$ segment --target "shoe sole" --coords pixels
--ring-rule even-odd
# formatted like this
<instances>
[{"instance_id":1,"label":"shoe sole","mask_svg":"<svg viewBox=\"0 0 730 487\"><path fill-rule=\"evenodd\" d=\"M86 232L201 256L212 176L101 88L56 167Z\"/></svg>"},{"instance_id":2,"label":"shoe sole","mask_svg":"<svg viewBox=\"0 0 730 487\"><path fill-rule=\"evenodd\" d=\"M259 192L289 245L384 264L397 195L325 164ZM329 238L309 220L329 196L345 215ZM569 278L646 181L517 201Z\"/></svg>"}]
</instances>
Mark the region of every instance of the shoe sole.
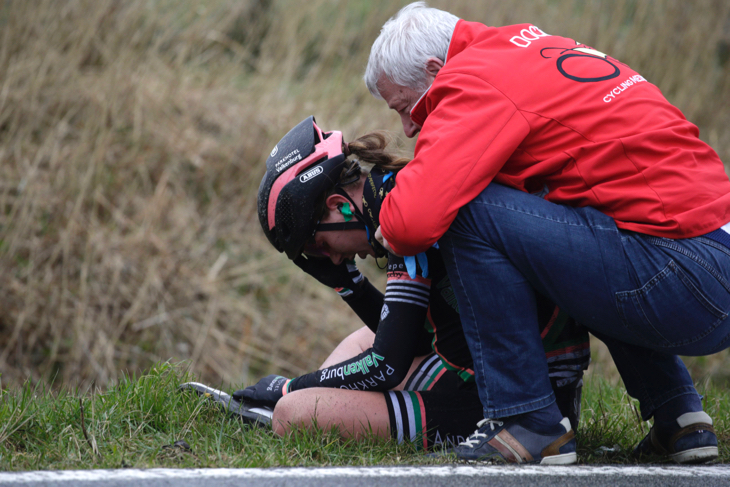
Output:
<instances>
[{"instance_id":1,"label":"shoe sole","mask_svg":"<svg viewBox=\"0 0 730 487\"><path fill-rule=\"evenodd\" d=\"M542 458L540 462L541 465L568 465L577 463L577 454L578 453L574 452L563 454L553 455Z\"/></svg>"},{"instance_id":2,"label":"shoe sole","mask_svg":"<svg viewBox=\"0 0 730 487\"><path fill-rule=\"evenodd\" d=\"M690 464L705 463L714 460L718 457L718 447L709 446L711 447L705 447L692 449L668 455L670 458L677 463L682 464Z\"/></svg>"}]
</instances>

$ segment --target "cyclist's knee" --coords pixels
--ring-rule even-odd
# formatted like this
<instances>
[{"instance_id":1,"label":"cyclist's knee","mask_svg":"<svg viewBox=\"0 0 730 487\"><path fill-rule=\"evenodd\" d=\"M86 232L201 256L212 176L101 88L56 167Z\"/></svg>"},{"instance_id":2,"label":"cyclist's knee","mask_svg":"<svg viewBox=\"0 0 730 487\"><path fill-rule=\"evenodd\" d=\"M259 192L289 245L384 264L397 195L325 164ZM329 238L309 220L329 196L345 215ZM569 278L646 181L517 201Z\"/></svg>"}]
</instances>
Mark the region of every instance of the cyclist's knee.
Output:
<instances>
[{"instance_id":1,"label":"cyclist's knee","mask_svg":"<svg viewBox=\"0 0 730 487\"><path fill-rule=\"evenodd\" d=\"M345 340L357 345L361 351L365 351L373 345L375 334L366 326L364 326L350 334Z\"/></svg>"},{"instance_id":2,"label":"cyclist's knee","mask_svg":"<svg viewBox=\"0 0 730 487\"><path fill-rule=\"evenodd\" d=\"M298 409L296 391L282 397L277 403L274 409L272 419L272 427L274 432L279 435L282 436L290 431L292 424L296 422L297 411Z\"/></svg>"}]
</instances>

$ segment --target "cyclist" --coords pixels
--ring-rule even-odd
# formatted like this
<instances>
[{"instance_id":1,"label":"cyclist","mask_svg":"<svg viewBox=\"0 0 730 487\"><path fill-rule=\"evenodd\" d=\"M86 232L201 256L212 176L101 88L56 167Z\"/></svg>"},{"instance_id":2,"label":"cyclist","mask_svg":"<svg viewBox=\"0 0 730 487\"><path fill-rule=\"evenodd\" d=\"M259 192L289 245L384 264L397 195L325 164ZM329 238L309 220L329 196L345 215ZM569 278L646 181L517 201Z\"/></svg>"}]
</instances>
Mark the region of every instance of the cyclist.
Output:
<instances>
[{"instance_id":1,"label":"cyclist","mask_svg":"<svg viewBox=\"0 0 730 487\"><path fill-rule=\"evenodd\" d=\"M483 413L473 378L472 361L458 315L458 307L437 245L415 258L388 255L386 292L383 296L359 272L352 261L355 255L381 257L387 254L374 237L382 201L396 183L396 172L409 161L396 158L384 150L388 141L380 134L371 134L344 145L341 132L323 132L311 116L292 129L275 147L266 163L267 169L259 190L258 208L261 224L271 244L322 283L335 288L370 330L359 330L340 346L319 370L293 379L270 375L255 385L235 393L233 397L274 407L273 428L280 435L293 426L338 427L343 434L356 437L369 432L414 441L425 448L467 437ZM566 433L560 441L571 442L578 422L582 373L589 361L588 333L542 296L534 306L540 315L540 330L548 359L550 376L564 419ZM544 456L543 463L571 463L575 454ZM350 153L375 166L366 173L357 160L347 159ZM519 454L504 445L505 455ZM432 355L421 357L431 348Z\"/></svg>"}]
</instances>

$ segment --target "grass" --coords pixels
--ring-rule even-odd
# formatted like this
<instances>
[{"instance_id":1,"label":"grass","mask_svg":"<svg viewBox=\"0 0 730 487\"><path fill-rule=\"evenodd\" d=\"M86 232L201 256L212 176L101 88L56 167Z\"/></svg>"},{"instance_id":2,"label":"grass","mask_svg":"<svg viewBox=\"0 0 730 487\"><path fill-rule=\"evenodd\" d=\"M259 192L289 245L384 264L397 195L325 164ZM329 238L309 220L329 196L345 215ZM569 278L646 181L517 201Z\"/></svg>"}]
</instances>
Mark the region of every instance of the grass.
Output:
<instances>
[{"instance_id":1,"label":"grass","mask_svg":"<svg viewBox=\"0 0 730 487\"><path fill-rule=\"evenodd\" d=\"M216 405L189 392L176 391L180 383L195 379L182 364L160 363L145 375L124 377L104 390L86 391L61 389L52 391L27 384L21 389L3 392L0 403L0 471L101 468L202 467L235 467L312 466L433 464L444 462L427 458L412 445L374 439L362 441L342 440L335 432L297 431L286 437L278 437L268 430L249 427L223 413ZM579 432L579 457L582 464L616 464L635 463L629 454L633 446L649 428L638 420L635 408L622 389L599 378L592 378L584 387L582 423ZM726 433L730 412L730 393L726 390L704 390L706 411L714 418L718 431ZM727 447L730 435L721 432L720 463L730 462L730 452ZM191 449L173 446L182 439Z\"/></svg>"},{"instance_id":2,"label":"grass","mask_svg":"<svg viewBox=\"0 0 730 487\"><path fill-rule=\"evenodd\" d=\"M116 384L103 391L86 392L63 390L52 392L27 385L21 390L3 393L0 407L0 470L18 470L147 467L245 467L396 464L404 461L419 462L412 445L397 445L392 442L373 441L357 442L340 440L337 435L318 432L299 432L285 438L278 437L269 430L248 427L224 414L216 405L189 392L176 391L179 384L194 379L181 365L165 363L156 365L148 374L137 377L125 376ZM173 446L182 439L190 446L190 450Z\"/></svg>"}]
</instances>

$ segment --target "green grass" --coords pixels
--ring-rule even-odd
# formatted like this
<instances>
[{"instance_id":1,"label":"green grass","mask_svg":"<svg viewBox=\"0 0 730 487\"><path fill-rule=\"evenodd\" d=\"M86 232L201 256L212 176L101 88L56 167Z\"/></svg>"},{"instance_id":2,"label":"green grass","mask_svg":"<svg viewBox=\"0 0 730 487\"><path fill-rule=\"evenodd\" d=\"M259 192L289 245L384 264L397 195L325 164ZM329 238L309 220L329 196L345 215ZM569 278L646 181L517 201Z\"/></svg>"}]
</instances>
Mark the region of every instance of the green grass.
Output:
<instances>
[{"instance_id":1,"label":"green grass","mask_svg":"<svg viewBox=\"0 0 730 487\"><path fill-rule=\"evenodd\" d=\"M177 384L195 379L183 366L165 363L156 365L147 375L126 377L104 391L86 392L62 390L53 391L27 386L19 390L3 391L0 401L0 469L6 471L61 469L148 467L252 467L423 464L438 462L427 458L412 445L374 439L360 442L343 440L335 433L300 431L282 439L268 430L249 427L223 413L216 405L189 392L177 392ZM581 463L634 463L629 455L631 448L649 428L639 421L634 405L628 399L622 387L616 387L603 380L593 379L584 387L583 414L579 437L579 452ZM721 442L727 444L728 394L725 390L705 391L706 410L715 419ZM182 439L190 446L190 451L170 446ZM727 462L730 458L727 447L721 447L720 462ZM615 449L605 453L600 447Z\"/></svg>"},{"instance_id":2,"label":"green grass","mask_svg":"<svg viewBox=\"0 0 730 487\"><path fill-rule=\"evenodd\" d=\"M394 464L403 461L414 463L420 461L414 446L378 441L355 442L342 440L334 433L298 432L286 438L277 437L271 431L248 427L224 414L216 405L189 392L178 392L177 385L194 379L181 365L158 364L146 375L139 377L126 377L103 392L84 393L64 390L57 392L28 387L15 391L4 391L0 403L0 470L29 470L136 467L248 467ZM191 447L190 451L169 446L182 439ZM80 400L84 409L84 420L82 424Z\"/></svg>"}]
</instances>

